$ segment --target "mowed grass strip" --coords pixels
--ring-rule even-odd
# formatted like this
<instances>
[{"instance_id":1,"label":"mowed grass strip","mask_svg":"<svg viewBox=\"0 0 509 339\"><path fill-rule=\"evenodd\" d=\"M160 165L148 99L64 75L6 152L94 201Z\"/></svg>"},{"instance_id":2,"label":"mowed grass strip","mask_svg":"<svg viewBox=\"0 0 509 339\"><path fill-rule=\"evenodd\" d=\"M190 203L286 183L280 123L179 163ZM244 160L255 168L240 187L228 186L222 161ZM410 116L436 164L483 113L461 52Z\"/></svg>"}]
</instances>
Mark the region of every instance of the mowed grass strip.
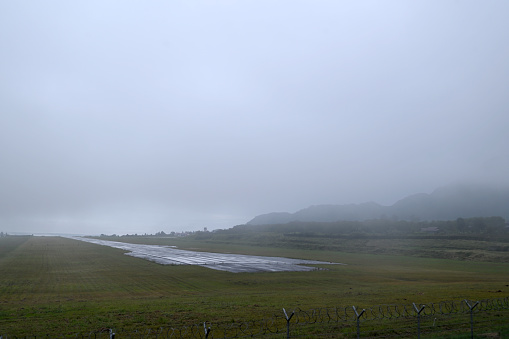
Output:
<instances>
[{"instance_id":1,"label":"mowed grass strip","mask_svg":"<svg viewBox=\"0 0 509 339\"><path fill-rule=\"evenodd\" d=\"M454 299L494 298L509 295L509 265L502 263L482 263L398 256L304 250L222 245L223 252L275 255L342 262L348 265L323 265L327 270L309 272L237 273L222 272L196 266L166 266L127 256L121 250L59 237L9 237L0 239L0 333L17 336L68 335L98 331L103 328L130 329L156 329L161 326L179 326L207 321L212 322L229 322L259 319L281 313L282 309L351 306L367 307L387 303L423 303ZM206 248L206 244L188 243L195 248Z\"/></svg>"},{"instance_id":2,"label":"mowed grass strip","mask_svg":"<svg viewBox=\"0 0 509 339\"><path fill-rule=\"evenodd\" d=\"M193 266L170 267L158 265L139 259L123 255L123 251L64 238L50 237L33 237L27 238L9 237L1 239L0 246L3 250L0 260L0 330L17 335L45 334L53 331L48 321L60 330L65 329L63 333L92 330L113 325L125 325L125 319L118 323L111 317L116 311L120 319L126 318L120 310L130 314L134 314L151 309L142 303L156 301L157 310L165 310L159 301L163 298L167 299L174 295L182 297L198 292L206 292L215 287L213 283L208 283ZM86 320L83 327L75 323L71 326L65 326L70 322L69 315ZM136 320L145 320L136 315Z\"/></svg>"}]
</instances>

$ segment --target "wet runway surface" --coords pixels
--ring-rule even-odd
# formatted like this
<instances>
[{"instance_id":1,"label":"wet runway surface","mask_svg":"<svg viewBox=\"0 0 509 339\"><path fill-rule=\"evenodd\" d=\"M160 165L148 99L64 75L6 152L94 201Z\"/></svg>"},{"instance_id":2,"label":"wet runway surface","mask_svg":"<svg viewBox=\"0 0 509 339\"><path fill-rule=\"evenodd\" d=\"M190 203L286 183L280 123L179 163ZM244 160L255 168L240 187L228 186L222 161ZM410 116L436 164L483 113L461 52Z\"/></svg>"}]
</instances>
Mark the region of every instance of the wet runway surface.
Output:
<instances>
[{"instance_id":1,"label":"wet runway surface","mask_svg":"<svg viewBox=\"0 0 509 339\"><path fill-rule=\"evenodd\" d=\"M336 263L308 260L294 259L279 257L271 257L218 253L205 252L182 250L167 246L133 244L95 239L80 237L69 237L69 238L99 245L109 246L127 251L126 255L144 259L161 264L168 265L196 265L212 269L226 271L235 273L242 272L267 272L290 271L308 271L317 270L317 268L303 265L330 264L338 264Z\"/></svg>"}]
</instances>

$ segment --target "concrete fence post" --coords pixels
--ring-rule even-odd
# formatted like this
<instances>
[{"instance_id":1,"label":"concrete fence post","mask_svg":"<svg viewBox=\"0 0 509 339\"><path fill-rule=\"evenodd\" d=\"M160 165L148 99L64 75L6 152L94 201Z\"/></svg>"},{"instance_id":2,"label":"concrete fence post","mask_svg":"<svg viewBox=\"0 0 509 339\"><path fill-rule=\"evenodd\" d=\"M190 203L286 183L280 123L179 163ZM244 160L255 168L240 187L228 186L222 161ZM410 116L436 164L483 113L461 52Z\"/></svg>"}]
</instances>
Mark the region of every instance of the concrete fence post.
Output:
<instances>
[{"instance_id":1,"label":"concrete fence post","mask_svg":"<svg viewBox=\"0 0 509 339\"><path fill-rule=\"evenodd\" d=\"M289 317L285 309L283 307L283 312L284 312L287 323L287 339L290 338L290 321L291 319L294 315L295 311L292 311L291 315Z\"/></svg>"},{"instance_id":2,"label":"concrete fence post","mask_svg":"<svg viewBox=\"0 0 509 339\"><path fill-rule=\"evenodd\" d=\"M423 311L425 307L424 304L419 310L417 307L415 303L413 303L413 306L417 314L418 328L418 339L420 339L420 315L422 311Z\"/></svg>"},{"instance_id":3,"label":"concrete fence post","mask_svg":"<svg viewBox=\"0 0 509 339\"><path fill-rule=\"evenodd\" d=\"M471 332L471 337L472 339L474 338L473 321L473 310L479 303L479 301L477 301L474 305L470 305L470 303L465 298L465 303L466 303L470 310L470 314Z\"/></svg>"},{"instance_id":4,"label":"concrete fence post","mask_svg":"<svg viewBox=\"0 0 509 339\"><path fill-rule=\"evenodd\" d=\"M360 337L360 317L365 313L365 309L363 309L359 314L357 311L355 307L356 306L352 306L354 311L356 315L357 327L357 338L359 339Z\"/></svg>"},{"instance_id":5,"label":"concrete fence post","mask_svg":"<svg viewBox=\"0 0 509 339\"><path fill-rule=\"evenodd\" d=\"M204 322L203 325L204 326L205 338L209 338L208 337L211 331L211 327L207 327L206 324L206 322Z\"/></svg>"}]
</instances>

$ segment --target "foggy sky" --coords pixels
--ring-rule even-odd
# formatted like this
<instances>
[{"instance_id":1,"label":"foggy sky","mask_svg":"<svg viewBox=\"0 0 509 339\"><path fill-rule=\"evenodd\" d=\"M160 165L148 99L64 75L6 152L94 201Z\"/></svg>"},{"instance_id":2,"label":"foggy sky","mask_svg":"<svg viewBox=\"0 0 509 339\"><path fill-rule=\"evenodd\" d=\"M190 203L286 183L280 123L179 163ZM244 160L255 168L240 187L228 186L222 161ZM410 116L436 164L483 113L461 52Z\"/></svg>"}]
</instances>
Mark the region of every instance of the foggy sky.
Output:
<instances>
[{"instance_id":1,"label":"foggy sky","mask_svg":"<svg viewBox=\"0 0 509 339\"><path fill-rule=\"evenodd\" d=\"M246 222L258 214L276 211L294 212L314 204L341 204L373 201L388 205L409 194L432 191L439 186L459 181L509 182L509 2L503 1L63 1L2 1L0 5L0 231L17 232L115 233L119 234L225 228Z\"/></svg>"}]
</instances>

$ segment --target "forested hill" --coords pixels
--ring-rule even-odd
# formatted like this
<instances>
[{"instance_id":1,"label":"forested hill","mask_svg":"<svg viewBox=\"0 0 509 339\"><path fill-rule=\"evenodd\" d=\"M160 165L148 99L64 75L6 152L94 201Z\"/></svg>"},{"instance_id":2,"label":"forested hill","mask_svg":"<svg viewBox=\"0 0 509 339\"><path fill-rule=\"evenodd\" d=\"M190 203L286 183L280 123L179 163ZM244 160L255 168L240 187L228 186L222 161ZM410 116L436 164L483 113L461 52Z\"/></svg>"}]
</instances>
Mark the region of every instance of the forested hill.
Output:
<instances>
[{"instance_id":1,"label":"forested hill","mask_svg":"<svg viewBox=\"0 0 509 339\"><path fill-rule=\"evenodd\" d=\"M372 202L360 204L338 205L317 205L306 208L294 213L279 212L259 215L247 223L252 225L275 224L281 224L295 221L312 222L359 221L374 219L384 219L416 221L421 220L453 220L461 218L500 216L509 221L509 187L493 187L477 185L458 184L441 187L430 194L422 193L409 196L398 201L391 206L385 206Z\"/></svg>"}]
</instances>

